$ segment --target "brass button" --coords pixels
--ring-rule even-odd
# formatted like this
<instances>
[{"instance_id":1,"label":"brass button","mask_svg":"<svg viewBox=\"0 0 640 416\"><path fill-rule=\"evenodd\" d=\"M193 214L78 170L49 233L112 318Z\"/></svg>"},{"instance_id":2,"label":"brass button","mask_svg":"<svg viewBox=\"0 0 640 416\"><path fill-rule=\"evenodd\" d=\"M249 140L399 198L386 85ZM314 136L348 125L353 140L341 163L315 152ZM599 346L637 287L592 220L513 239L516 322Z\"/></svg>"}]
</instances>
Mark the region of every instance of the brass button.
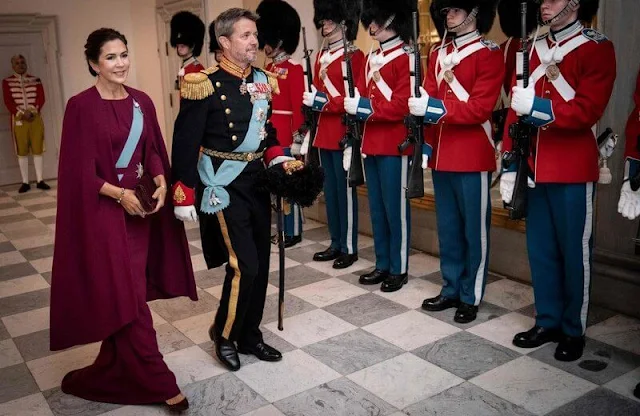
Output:
<instances>
[{"instance_id":1,"label":"brass button","mask_svg":"<svg viewBox=\"0 0 640 416\"><path fill-rule=\"evenodd\" d=\"M543 130L545 131L549 128L547 126L543 126L542 129Z\"/></svg>"},{"instance_id":2,"label":"brass button","mask_svg":"<svg viewBox=\"0 0 640 416\"><path fill-rule=\"evenodd\" d=\"M230 113L231 115L231 109L227 108L226 110L225 108L225 114L229 115Z\"/></svg>"},{"instance_id":3,"label":"brass button","mask_svg":"<svg viewBox=\"0 0 640 416\"><path fill-rule=\"evenodd\" d=\"M234 134L231 138L233 142L237 141L238 137L235 135Z\"/></svg>"},{"instance_id":4,"label":"brass button","mask_svg":"<svg viewBox=\"0 0 640 416\"><path fill-rule=\"evenodd\" d=\"M227 99L226 95L222 95L221 98L222 101L226 101Z\"/></svg>"},{"instance_id":5,"label":"brass button","mask_svg":"<svg viewBox=\"0 0 640 416\"><path fill-rule=\"evenodd\" d=\"M254 158L254 154L252 153L248 153L247 156L247 161L251 162Z\"/></svg>"},{"instance_id":6,"label":"brass button","mask_svg":"<svg viewBox=\"0 0 640 416\"><path fill-rule=\"evenodd\" d=\"M234 123L232 122L229 123L229 128L233 128L234 127Z\"/></svg>"},{"instance_id":7,"label":"brass button","mask_svg":"<svg viewBox=\"0 0 640 416\"><path fill-rule=\"evenodd\" d=\"M220 88L222 84L218 81L217 83L216 81L216 87L219 88Z\"/></svg>"},{"instance_id":8,"label":"brass button","mask_svg":"<svg viewBox=\"0 0 640 416\"><path fill-rule=\"evenodd\" d=\"M550 90L546 90L545 93L545 94L549 95L550 94Z\"/></svg>"},{"instance_id":9,"label":"brass button","mask_svg":"<svg viewBox=\"0 0 640 416\"><path fill-rule=\"evenodd\" d=\"M452 93L452 90L448 90L447 93L450 94Z\"/></svg>"}]
</instances>

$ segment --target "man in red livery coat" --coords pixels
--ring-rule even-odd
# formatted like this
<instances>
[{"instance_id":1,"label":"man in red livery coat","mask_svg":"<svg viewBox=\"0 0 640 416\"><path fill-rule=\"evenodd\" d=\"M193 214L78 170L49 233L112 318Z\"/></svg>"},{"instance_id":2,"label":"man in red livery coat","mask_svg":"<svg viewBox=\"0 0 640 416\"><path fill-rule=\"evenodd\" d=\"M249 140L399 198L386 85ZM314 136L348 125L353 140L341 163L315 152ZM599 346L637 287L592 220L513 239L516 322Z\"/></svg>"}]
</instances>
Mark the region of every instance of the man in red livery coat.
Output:
<instances>
[{"instance_id":1,"label":"man in red livery coat","mask_svg":"<svg viewBox=\"0 0 640 416\"><path fill-rule=\"evenodd\" d=\"M170 23L171 31L170 42L172 47L176 48L177 55L183 60L177 76L175 87L179 91L184 77L187 73L196 73L206 68L197 60L201 53L203 45L205 32L205 26L201 19L193 13L186 11L182 11L175 14L172 18Z\"/></svg>"},{"instance_id":2,"label":"man in red livery coat","mask_svg":"<svg viewBox=\"0 0 640 416\"><path fill-rule=\"evenodd\" d=\"M476 318L478 306L484 294L489 256L489 233L491 214L491 202L489 192L491 174L495 169L495 150L492 136L491 115L500 93L504 72L503 58L498 45L482 38L491 28L495 16L496 2L488 0L438 0L435 7L446 17L446 30L456 36L432 52L421 98L410 98L409 103L411 113L416 116L424 116L425 124L431 124L425 134L427 145L433 147L433 153L429 157L429 166L433 169L433 173L442 274L445 282L440 295L423 301L423 309L435 312L456 306L455 322L471 322Z\"/></svg>"},{"instance_id":3,"label":"man in red livery coat","mask_svg":"<svg viewBox=\"0 0 640 416\"><path fill-rule=\"evenodd\" d=\"M27 192L30 188L28 176L28 154L32 154L37 177L37 188L45 190L51 189L43 180L44 126L41 114L45 101L44 90L40 79L27 73L27 62L23 55L17 55L10 58L14 74L2 80L3 99L11 117L11 129L15 144L22 181L19 193Z\"/></svg>"},{"instance_id":4,"label":"man in red livery coat","mask_svg":"<svg viewBox=\"0 0 640 416\"><path fill-rule=\"evenodd\" d=\"M343 63L344 53L351 53L353 75L361 73L365 55L351 44L345 52L339 23L345 21L347 39L349 43L356 39L362 5L360 0L314 0L314 22L324 38L323 49L317 56L314 72L314 85L312 91L303 93L303 104L319 112L317 133L313 145L320 150L320 160L325 173L325 182L324 191L331 244L328 249L314 254L314 261L329 261L334 260L333 267L337 269L347 268L357 261L358 213L356 188L348 186L347 175L351 149L341 150L340 143L345 134L346 130L343 120L345 114L344 105L346 86L346 74Z\"/></svg>"},{"instance_id":5,"label":"man in red livery coat","mask_svg":"<svg viewBox=\"0 0 640 416\"><path fill-rule=\"evenodd\" d=\"M382 292L392 292L401 289L408 280L408 254L410 243L410 206L405 195L407 185L410 157L414 146L410 146L401 153L397 147L406 139L408 133L404 123L408 110L407 100L411 95L410 75L412 62L406 48L412 33L412 12L417 10L416 0L409 0L389 2L385 0L364 0L361 21L372 38L380 43L380 48L369 54L366 65L360 73L354 75L358 80L355 97L347 97L344 101L345 111L363 121L362 148L372 224L376 262L374 271L360 276L360 284L377 284L382 282L381 288Z\"/></svg>"},{"instance_id":6,"label":"man in red livery coat","mask_svg":"<svg viewBox=\"0 0 640 416\"><path fill-rule=\"evenodd\" d=\"M271 60L265 69L277 76L280 93L273 97L271 122L276 130L278 140L286 155L300 156L300 147L304 134L299 131L304 123L301 98L304 91L304 72L302 66L291 59L291 55L295 52L299 43L301 27L300 17L295 9L284 0L263 0L255 11L260 17L257 23L260 42L260 46ZM298 205L292 204L289 213L285 215L284 229L285 237L284 247L291 247L302 241L302 211Z\"/></svg>"},{"instance_id":7,"label":"man in red livery coat","mask_svg":"<svg viewBox=\"0 0 640 416\"><path fill-rule=\"evenodd\" d=\"M618 207L618 212L626 218L630 220L634 220L640 216L640 190L633 191L630 186L628 179L636 177L640 174L640 73L638 76L634 99L635 107L628 119L625 135L626 139L625 150L625 159L624 182L621 191Z\"/></svg>"},{"instance_id":8,"label":"man in red livery coat","mask_svg":"<svg viewBox=\"0 0 640 416\"><path fill-rule=\"evenodd\" d=\"M528 192L527 243L536 307L536 325L528 331L515 335L513 342L517 347L534 348L548 342L559 342L554 357L562 361L574 361L581 357L583 352L590 291L594 184L599 178L599 153L594 128L607 106L616 76L614 45L603 35L585 27L580 21L590 22L597 12L599 0L540 0L540 16L543 24L550 26L550 33L536 40L530 64L531 82L527 88L516 86L512 88L511 110L506 125L515 123L518 115L523 115L523 121L539 128L532 139L529 163L534 183L530 183ZM516 173L507 171L502 174L500 190L504 201L509 203L512 198ZM512 150L512 139L505 137L505 151Z\"/></svg>"}]
</instances>

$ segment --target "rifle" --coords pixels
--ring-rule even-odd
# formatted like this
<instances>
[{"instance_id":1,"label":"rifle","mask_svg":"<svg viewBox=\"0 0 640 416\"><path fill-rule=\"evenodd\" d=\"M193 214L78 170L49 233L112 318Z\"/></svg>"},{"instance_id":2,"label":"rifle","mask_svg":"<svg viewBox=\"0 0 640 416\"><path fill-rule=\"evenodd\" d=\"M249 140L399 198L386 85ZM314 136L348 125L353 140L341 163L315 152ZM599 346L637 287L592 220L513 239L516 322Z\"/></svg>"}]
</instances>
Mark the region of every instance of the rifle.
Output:
<instances>
[{"instance_id":1,"label":"rifle","mask_svg":"<svg viewBox=\"0 0 640 416\"><path fill-rule=\"evenodd\" d=\"M511 203L503 205L509 212L509 218L513 220L522 219L527 216L527 209L528 175L530 171L528 161L530 150L530 141L535 129L535 128L524 121L525 116L520 116L518 122L509 126L509 135L513 141L513 148L511 152L505 152L503 159L503 165L507 168L516 162L517 166L517 173ZM527 1L521 1L521 35L522 43L521 48L517 53L516 62L522 64L520 68L517 64L516 79L525 89L528 85L529 81L529 65L528 44L527 21Z\"/></svg>"},{"instance_id":2,"label":"rifle","mask_svg":"<svg viewBox=\"0 0 640 416\"><path fill-rule=\"evenodd\" d=\"M352 148L351 162L347 177L349 186L353 187L365 184L362 164L361 147L361 138L360 125L355 115L345 114L343 122L346 126L346 130L345 135L339 143L341 148L345 150L348 146ZM344 56L344 61L346 68L346 77L349 96L354 98L355 94L355 90L350 49L350 45L347 39L346 26L344 21L340 23L343 38Z\"/></svg>"},{"instance_id":3,"label":"rifle","mask_svg":"<svg viewBox=\"0 0 640 416\"><path fill-rule=\"evenodd\" d=\"M307 131L310 135L309 142L309 148L305 160L306 164L311 164L315 166L320 166L319 150L313 146L317 129L317 116L313 109L303 104L302 109L305 121L303 129ZM306 75L307 83L306 87L308 92L312 92L313 78L313 67L311 63L311 57L313 50L307 48L306 28L302 27L304 51L304 56L306 67L304 74Z\"/></svg>"},{"instance_id":4,"label":"rifle","mask_svg":"<svg viewBox=\"0 0 640 416\"><path fill-rule=\"evenodd\" d=\"M640 171L638 171L633 177L629 179L630 185L631 190L636 191L640 188ZM635 254L640 256L640 225L639 223L636 236L633 240L635 244ZM638 150L640 151L640 136L638 136L636 145Z\"/></svg>"},{"instance_id":5,"label":"rifle","mask_svg":"<svg viewBox=\"0 0 640 416\"><path fill-rule=\"evenodd\" d=\"M405 118L404 122L409 134L404 141L398 145L398 149L401 154L412 144L414 145L406 191L405 195L408 199L424 197L424 174L422 168L422 146L424 141L423 132L423 118L409 114ZM412 76L414 81L414 97L421 98L420 87L422 80L422 73L420 51L418 40L418 16L417 12L412 12L413 28L413 37L412 41L413 51L415 61L413 70L410 76Z\"/></svg>"},{"instance_id":6,"label":"rifle","mask_svg":"<svg viewBox=\"0 0 640 416\"><path fill-rule=\"evenodd\" d=\"M285 280L285 252L284 241L285 237L284 232L284 210L281 196L276 196L277 229L277 235L279 255L279 286L278 309L278 328L281 332L283 329L284 308Z\"/></svg>"}]
</instances>

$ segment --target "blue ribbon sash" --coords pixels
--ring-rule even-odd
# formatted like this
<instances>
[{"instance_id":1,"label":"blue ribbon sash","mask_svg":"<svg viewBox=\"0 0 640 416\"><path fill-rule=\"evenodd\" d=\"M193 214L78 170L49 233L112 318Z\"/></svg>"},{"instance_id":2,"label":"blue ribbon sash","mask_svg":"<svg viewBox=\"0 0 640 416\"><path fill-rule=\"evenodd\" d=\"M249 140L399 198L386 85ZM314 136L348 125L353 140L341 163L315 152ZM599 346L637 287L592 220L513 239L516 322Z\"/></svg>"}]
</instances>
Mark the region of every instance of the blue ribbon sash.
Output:
<instances>
[{"instance_id":1,"label":"blue ribbon sash","mask_svg":"<svg viewBox=\"0 0 640 416\"><path fill-rule=\"evenodd\" d=\"M134 99L133 104L133 118L132 123L128 137L124 147L116 163L116 169L126 169L129 165L140 140L143 127L143 114L138 103ZM118 181L122 180L123 174L118 174Z\"/></svg>"}]
</instances>

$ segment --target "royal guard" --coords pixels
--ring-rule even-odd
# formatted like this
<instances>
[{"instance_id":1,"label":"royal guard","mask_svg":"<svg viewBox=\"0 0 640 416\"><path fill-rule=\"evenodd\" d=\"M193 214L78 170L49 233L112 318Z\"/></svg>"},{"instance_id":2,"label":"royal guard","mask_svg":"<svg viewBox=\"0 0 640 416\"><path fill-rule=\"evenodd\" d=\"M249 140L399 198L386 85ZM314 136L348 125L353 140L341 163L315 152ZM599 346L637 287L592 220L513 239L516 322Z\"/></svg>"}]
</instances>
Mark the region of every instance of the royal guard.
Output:
<instances>
[{"instance_id":1,"label":"royal guard","mask_svg":"<svg viewBox=\"0 0 640 416\"><path fill-rule=\"evenodd\" d=\"M301 131L304 121L301 99L304 89L304 70L300 64L292 60L291 56L297 48L300 40L301 20L296 10L288 2L281 0L263 0L259 5L256 12L260 17L257 23L260 43L260 47L271 61L265 69L277 76L280 93L273 97L271 122L276 130L278 140L286 155L300 157L300 146L306 132ZM301 242L302 238L302 211L298 205L292 205L285 216L284 226L285 240L284 244L286 248L291 247Z\"/></svg>"},{"instance_id":2,"label":"royal guard","mask_svg":"<svg viewBox=\"0 0 640 416\"><path fill-rule=\"evenodd\" d=\"M205 30L205 26L201 19L193 13L186 11L182 11L175 14L172 18L170 24L171 31L170 42L171 46L175 48L178 55L182 60L182 63L178 73L175 85L176 90L180 90L184 76L189 73L195 73L205 69L203 65L197 59L201 53L204 41Z\"/></svg>"},{"instance_id":3,"label":"royal guard","mask_svg":"<svg viewBox=\"0 0 640 416\"><path fill-rule=\"evenodd\" d=\"M504 75L504 62L499 46L483 37L491 28L496 14L496 2L491 0L435 0L435 8L445 21L444 41L431 54L421 97L408 99L411 115L423 117L428 127L425 131L426 149L425 154L433 173L441 267L444 283L440 295L425 300L421 306L425 310L438 311L456 307L455 321L461 323L474 321L485 290L489 257L489 240L491 216L491 202L489 191L492 173L496 168L495 151L491 121L492 111L498 99Z\"/></svg>"},{"instance_id":4,"label":"royal guard","mask_svg":"<svg viewBox=\"0 0 640 416\"><path fill-rule=\"evenodd\" d=\"M526 230L528 253L535 299L536 325L528 331L514 335L513 344L522 348L534 348L548 342L559 342L554 357L562 361L575 361L583 355L591 281L591 262L595 183L599 178L599 154L595 133L595 125L602 116L610 98L616 75L616 64L613 44L603 35L592 29L585 28L582 22L591 22L598 9L598 0L540 0L539 14L542 24L550 27L550 33L534 41L530 67L530 84L526 87L517 85L512 88L511 109L507 118L507 126L517 122L519 115L523 122L537 128L532 137L529 162L531 180L528 188ZM503 200L511 203L517 173L508 171L502 174L500 188ZM504 151L512 150L514 141L505 136Z\"/></svg>"},{"instance_id":5,"label":"royal guard","mask_svg":"<svg viewBox=\"0 0 640 416\"><path fill-rule=\"evenodd\" d=\"M392 292L400 289L408 280L408 255L410 243L410 205L405 195L408 179L410 156L413 152L413 145L400 152L399 147L405 140L408 133L403 121L409 112L407 103L411 93L411 80L412 62L407 47L412 35L412 12L417 11L417 0L392 1L382 0L364 0L361 21L373 40L379 42L379 48L368 55L365 66L357 76L358 86L355 90L355 97L347 97L344 101L345 111L356 116L364 125L362 139L362 149L373 232L376 261L374 270L361 276L359 280L361 284L377 284L382 282L381 288L382 292Z\"/></svg>"},{"instance_id":6,"label":"royal guard","mask_svg":"<svg viewBox=\"0 0 640 416\"><path fill-rule=\"evenodd\" d=\"M27 62L23 55L16 55L11 58L11 62L14 74L2 80L3 99L11 117L11 129L15 144L22 181L18 192L23 193L30 190L28 175L28 155L32 153L37 179L37 189L47 190L51 188L43 180L43 154L45 149L44 140L44 124L40 113L45 102L44 88L40 79L27 73Z\"/></svg>"},{"instance_id":7,"label":"royal guard","mask_svg":"<svg viewBox=\"0 0 640 416\"><path fill-rule=\"evenodd\" d=\"M635 107L628 119L625 134L626 141L625 150L625 159L624 180L621 191L618 207L618 212L626 218L630 220L634 220L640 216L640 189L633 190L629 180L635 178L640 182L640 74L639 72L634 97Z\"/></svg>"},{"instance_id":8,"label":"royal guard","mask_svg":"<svg viewBox=\"0 0 640 416\"><path fill-rule=\"evenodd\" d=\"M505 71L503 86L500 97L495 109L493 118L495 131L494 138L497 150L497 169L501 171L501 153L503 136L509 132L505 130L506 115L510 107L511 86L515 75L516 61L516 54L520 49L522 45L521 37L522 33L520 12L522 2L519 0L500 0L497 11L502 32L508 37L500 46L504 57ZM527 23L526 34L531 35L538 27L538 22L537 3L532 0L527 0Z\"/></svg>"},{"instance_id":9,"label":"royal guard","mask_svg":"<svg viewBox=\"0 0 640 416\"><path fill-rule=\"evenodd\" d=\"M348 185L347 174L351 157L349 147L343 151L340 144L347 130L343 122L345 113L344 106L347 76L343 63L345 53L351 54L352 74L360 74L364 64L364 54L351 44L357 36L362 4L360 0L314 0L314 21L323 38L323 47L316 57L312 92L303 92L303 104L319 112L317 133L313 145L320 150L320 160L325 173L325 181L324 192L331 243L330 247L323 251L314 254L313 259L317 261L334 261L333 267L337 269L347 268L357 261L358 207L356 188ZM346 34L349 47L345 51L340 23L346 24Z\"/></svg>"}]
</instances>

